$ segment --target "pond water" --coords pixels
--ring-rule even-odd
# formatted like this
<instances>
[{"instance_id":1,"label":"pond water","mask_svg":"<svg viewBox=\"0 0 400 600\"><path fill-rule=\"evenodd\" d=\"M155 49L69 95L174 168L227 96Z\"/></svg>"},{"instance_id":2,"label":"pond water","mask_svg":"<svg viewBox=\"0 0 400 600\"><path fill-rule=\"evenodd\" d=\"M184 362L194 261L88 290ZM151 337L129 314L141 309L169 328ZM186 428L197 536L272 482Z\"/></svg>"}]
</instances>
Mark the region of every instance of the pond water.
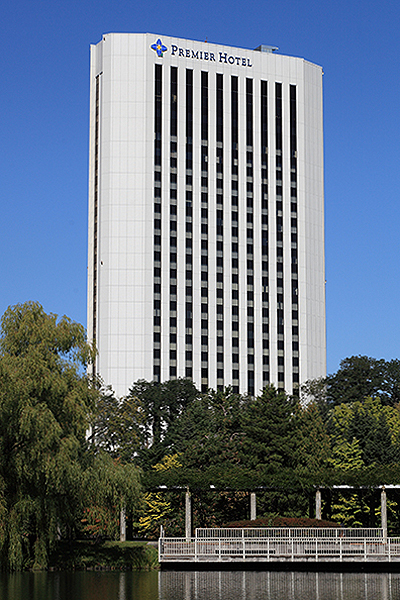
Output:
<instances>
[{"instance_id":1,"label":"pond water","mask_svg":"<svg viewBox=\"0 0 400 600\"><path fill-rule=\"evenodd\" d=\"M234 572L153 572L147 573L113 572L39 573L0 574L0 600L7 600L209 600L213 599L220 600L400 600L400 574L329 573L267 572L236 571Z\"/></svg>"}]
</instances>

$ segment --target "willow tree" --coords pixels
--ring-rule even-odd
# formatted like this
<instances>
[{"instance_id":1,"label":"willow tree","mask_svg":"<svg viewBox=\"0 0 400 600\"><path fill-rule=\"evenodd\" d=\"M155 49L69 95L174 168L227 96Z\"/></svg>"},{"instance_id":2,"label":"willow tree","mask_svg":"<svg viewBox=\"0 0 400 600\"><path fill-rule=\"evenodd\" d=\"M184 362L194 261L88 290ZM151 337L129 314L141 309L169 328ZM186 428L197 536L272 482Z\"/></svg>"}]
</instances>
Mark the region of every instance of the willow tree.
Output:
<instances>
[{"instance_id":1,"label":"willow tree","mask_svg":"<svg viewBox=\"0 0 400 600\"><path fill-rule=\"evenodd\" d=\"M0 344L0 539L2 562L12 569L20 569L24 564L38 568L46 566L49 549L59 534L74 523L82 501L86 440L85 436L97 393L88 383L85 366L93 357L93 349L87 344L84 327L64 317L59 319L53 314L46 314L38 303L29 302L8 308L1 319Z\"/></svg>"},{"instance_id":2,"label":"willow tree","mask_svg":"<svg viewBox=\"0 0 400 600\"><path fill-rule=\"evenodd\" d=\"M133 463L125 462L118 458L113 458L111 454L97 448L89 467L85 471L84 477L86 494L82 522L84 532L89 534L93 537L106 537L126 541L121 537L123 530L125 537L126 515L128 514L137 518L139 509L142 505L142 497L140 491L139 471Z\"/></svg>"}]
</instances>

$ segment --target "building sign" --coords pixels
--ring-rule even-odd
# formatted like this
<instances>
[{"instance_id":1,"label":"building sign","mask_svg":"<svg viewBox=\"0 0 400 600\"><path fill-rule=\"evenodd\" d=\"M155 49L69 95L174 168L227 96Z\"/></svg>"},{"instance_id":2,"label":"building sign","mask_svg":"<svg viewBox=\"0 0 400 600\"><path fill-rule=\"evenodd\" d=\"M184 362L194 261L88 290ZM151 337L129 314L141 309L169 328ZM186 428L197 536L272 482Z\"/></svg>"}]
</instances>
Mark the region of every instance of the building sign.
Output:
<instances>
[{"instance_id":1,"label":"building sign","mask_svg":"<svg viewBox=\"0 0 400 600\"><path fill-rule=\"evenodd\" d=\"M226 52L213 52L201 50L195 50L188 48L183 48L172 44L171 47L171 56L175 56L181 58L221 63L246 67L252 67L251 59L247 57L231 55ZM161 39L159 39L150 47L156 51L158 57L163 57L163 52L167 51L167 47L161 43Z\"/></svg>"}]
</instances>

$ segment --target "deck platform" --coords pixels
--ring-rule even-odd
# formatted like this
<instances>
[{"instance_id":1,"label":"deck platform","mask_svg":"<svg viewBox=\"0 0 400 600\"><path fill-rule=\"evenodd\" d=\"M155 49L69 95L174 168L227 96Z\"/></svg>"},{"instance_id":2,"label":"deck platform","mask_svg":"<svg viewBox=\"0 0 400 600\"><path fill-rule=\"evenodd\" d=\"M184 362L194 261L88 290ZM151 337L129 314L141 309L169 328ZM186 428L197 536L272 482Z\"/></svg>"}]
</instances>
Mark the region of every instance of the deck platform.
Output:
<instances>
[{"instance_id":1,"label":"deck platform","mask_svg":"<svg viewBox=\"0 0 400 600\"><path fill-rule=\"evenodd\" d=\"M261 529L197 530L194 538L172 538L160 537L159 542L159 560L161 565L176 563L200 563L212 565L216 563L244 564L249 563L361 563L400 563L400 538L391 538L385 535L385 531L380 529L367 530L347 529L312 530L306 529Z\"/></svg>"}]
</instances>

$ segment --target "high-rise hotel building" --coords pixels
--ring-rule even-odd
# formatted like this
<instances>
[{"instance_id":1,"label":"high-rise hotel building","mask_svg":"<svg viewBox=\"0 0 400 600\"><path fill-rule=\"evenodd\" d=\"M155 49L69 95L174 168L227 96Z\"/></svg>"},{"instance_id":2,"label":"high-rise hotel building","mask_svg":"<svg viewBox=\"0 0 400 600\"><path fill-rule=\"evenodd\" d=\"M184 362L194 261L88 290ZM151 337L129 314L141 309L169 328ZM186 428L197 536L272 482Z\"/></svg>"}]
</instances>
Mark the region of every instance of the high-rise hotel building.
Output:
<instances>
[{"instance_id":1,"label":"high-rise hotel building","mask_svg":"<svg viewBox=\"0 0 400 600\"><path fill-rule=\"evenodd\" d=\"M322 68L301 58L280 55L265 46L252 50L150 34L106 34L91 50L89 227L88 294L88 336L96 342L98 353L95 369L121 397L138 378L160 381L188 376L203 390L231 385L235 391L256 394L269 382L291 393L302 381L326 374L322 82Z\"/></svg>"}]
</instances>

